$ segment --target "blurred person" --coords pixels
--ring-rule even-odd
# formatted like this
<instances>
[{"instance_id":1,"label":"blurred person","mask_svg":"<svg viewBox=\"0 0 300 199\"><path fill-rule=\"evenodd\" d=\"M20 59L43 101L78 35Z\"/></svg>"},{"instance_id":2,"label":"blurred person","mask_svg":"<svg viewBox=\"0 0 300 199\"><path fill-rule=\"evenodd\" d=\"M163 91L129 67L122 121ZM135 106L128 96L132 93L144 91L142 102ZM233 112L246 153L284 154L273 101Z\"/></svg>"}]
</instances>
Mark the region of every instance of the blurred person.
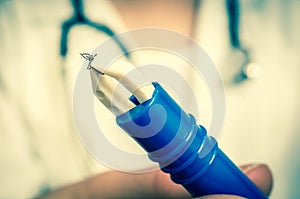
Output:
<instances>
[{"instance_id":1,"label":"blurred person","mask_svg":"<svg viewBox=\"0 0 300 199\"><path fill-rule=\"evenodd\" d=\"M168 197L181 198L189 196L181 187L172 183L166 174L159 171L143 174L129 174L116 171L112 171L98 163L85 152L76 135L71 112L73 84L82 61L79 52L89 52L106 39L107 35L100 33L89 27L77 26L71 30L68 43L69 50L66 59L62 60L59 56L59 43L61 32L61 25L72 13L72 8L68 1L16 1L2 0L0 4L1 64L0 71L0 104L1 108L0 125L1 163L0 198L22 198L39 197L53 198L134 197ZM135 28L151 26L175 30L196 40L203 46L219 68L226 86L227 102L226 121L220 144L224 151L237 162L266 162L274 173L275 185L271 198L299 198L298 179L290 176L298 176L300 160L295 158L297 151L296 143L299 138L299 78L299 28L296 23L299 18L299 1L241 1L241 31L242 39L251 49L252 57L262 66L263 74L258 79L230 85L226 80L233 78L227 71L236 71L229 63L228 59L235 56L236 52L230 48L224 1L202 1L197 11L193 1L168 0L158 1L134 0L130 1L86 0L85 5L85 12L90 19L105 24L117 33ZM266 193L270 192L272 182L268 168L262 164L255 167L242 167L250 178ZM234 198L234 196L214 196L211 198ZM137 57L137 62L142 59Z\"/></svg>"}]
</instances>

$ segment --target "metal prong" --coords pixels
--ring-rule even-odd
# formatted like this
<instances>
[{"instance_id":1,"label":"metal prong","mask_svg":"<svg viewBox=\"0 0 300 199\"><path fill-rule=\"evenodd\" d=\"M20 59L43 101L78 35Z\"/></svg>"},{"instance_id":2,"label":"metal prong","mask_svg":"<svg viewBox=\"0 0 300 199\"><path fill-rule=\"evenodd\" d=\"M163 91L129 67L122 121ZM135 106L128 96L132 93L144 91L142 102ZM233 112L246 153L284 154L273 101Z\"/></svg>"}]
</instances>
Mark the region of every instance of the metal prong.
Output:
<instances>
[{"instance_id":1,"label":"metal prong","mask_svg":"<svg viewBox=\"0 0 300 199\"><path fill-rule=\"evenodd\" d=\"M90 72L92 87L94 94L99 101L109 110L114 114L116 115L120 115L125 112L126 112L136 106L135 105L134 103L133 103L128 99L130 95L125 87L118 87L118 83L119 84L116 80L111 77L107 75L102 76L97 73L93 70L90 70Z\"/></svg>"},{"instance_id":2,"label":"metal prong","mask_svg":"<svg viewBox=\"0 0 300 199\"><path fill-rule=\"evenodd\" d=\"M89 68L86 68L90 70L91 69L98 73L99 74L104 75L104 73L98 70L90 65L89 64Z\"/></svg>"},{"instance_id":3,"label":"metal prong","mask_svg":"<svg viewBox=\"0 0 300 199\"><path fill-rule=\"evenodd\" d=\"M97 55L98 54L93 55L88 53L80 53L83 58L89 61L87 68L88 70L92 69L99 74L104 75L104 73L100 71L93 67L92 66L91 64L94 59Z\"/></svg>"}]
</instances>

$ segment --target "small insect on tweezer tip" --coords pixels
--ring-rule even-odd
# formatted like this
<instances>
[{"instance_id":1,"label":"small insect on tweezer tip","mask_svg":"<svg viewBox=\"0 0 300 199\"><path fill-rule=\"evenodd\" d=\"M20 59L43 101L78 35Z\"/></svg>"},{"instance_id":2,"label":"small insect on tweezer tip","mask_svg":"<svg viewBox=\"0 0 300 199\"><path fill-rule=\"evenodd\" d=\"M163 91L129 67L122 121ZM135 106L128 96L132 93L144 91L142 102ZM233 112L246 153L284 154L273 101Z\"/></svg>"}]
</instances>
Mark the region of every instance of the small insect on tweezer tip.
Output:
<instances>
[{"instance_id":1,"label":"small insect on tweezer tip","mask_svg":"<svg viewBox=\"0 0 300 199\"><path fill-rule=\"evenodd\" d=\"M100 71L93 67L92 66L91 64L94 59L97 55L98 54L93 55L88 53L80 53L83 58L89 61L87 68L88 70L92 69L98 73L102 75L104 75L104 73Z\"/></svg>"}]
</instances>

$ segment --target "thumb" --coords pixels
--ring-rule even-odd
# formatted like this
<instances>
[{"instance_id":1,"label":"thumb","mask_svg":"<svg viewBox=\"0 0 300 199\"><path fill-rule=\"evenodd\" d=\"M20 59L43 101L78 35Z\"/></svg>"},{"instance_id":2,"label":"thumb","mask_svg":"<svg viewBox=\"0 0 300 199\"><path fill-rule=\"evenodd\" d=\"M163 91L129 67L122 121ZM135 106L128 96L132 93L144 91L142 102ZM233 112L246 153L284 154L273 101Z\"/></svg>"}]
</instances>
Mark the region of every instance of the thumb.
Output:
<instances>
[{"instance_id":1,"label":"thumb","mask_svg":"<svg viewBox=\"0 0 300 199\"><path fill-rule=\"evenodd\" d=\"M266 195L269 195L271 191L273 183L272 175L270 170L267 165L263 164L250 164L241 166L240 167L243 171ZM230 195L211 195L209 196L200 197L199 199L240 199L244 197L242 197Z\"/></svg>"},{"instance_id":2,"label":"thumb","mask_svg":"<svg viewBox=\"0 0 300 199\"><path fill-rule=\"evenodd\" d=\"M251 164L249 165L245 165L240 167L243 171L266 195L269 195L272 189L273 183L273 178L270 170L267 165L263 164Z\"/></svg>"}]
</instances>

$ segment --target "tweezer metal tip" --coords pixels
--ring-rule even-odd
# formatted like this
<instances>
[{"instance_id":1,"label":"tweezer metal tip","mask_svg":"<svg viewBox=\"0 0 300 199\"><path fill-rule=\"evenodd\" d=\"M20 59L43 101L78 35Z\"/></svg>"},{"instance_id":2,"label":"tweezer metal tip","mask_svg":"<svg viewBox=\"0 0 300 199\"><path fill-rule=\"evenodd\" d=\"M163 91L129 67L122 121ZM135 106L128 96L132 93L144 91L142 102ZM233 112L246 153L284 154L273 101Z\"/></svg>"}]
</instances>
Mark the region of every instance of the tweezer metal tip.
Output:
<instances>
[{"instance_id":1,"label":"tweezer metal tip","mask_svg":"<svg viewBox=\"0 0 300 199\"><path fill-rule=\"evenodd\" d=\"M97 55L98 54L93 55L88 53L80 53L81 56L85 59L89 61L87 68L88 70L92 70L91 69L98 73L99 74L104 75L104 73L100 71L93 67L92 66L91 64L94 59Z\"/></svg>"},{"instance_id":2,"label":"tweezer metal tip","mask_svg":"<svg viewBox=\"0 0 300 199\"><path fill-rule=\"evenodd\" d=\"M91 70L92 69L93 70L97 73L103 75L104 75L104 73L91 66L87 66L89 67L86 69Z\"/></svg>"}]
</instances>

